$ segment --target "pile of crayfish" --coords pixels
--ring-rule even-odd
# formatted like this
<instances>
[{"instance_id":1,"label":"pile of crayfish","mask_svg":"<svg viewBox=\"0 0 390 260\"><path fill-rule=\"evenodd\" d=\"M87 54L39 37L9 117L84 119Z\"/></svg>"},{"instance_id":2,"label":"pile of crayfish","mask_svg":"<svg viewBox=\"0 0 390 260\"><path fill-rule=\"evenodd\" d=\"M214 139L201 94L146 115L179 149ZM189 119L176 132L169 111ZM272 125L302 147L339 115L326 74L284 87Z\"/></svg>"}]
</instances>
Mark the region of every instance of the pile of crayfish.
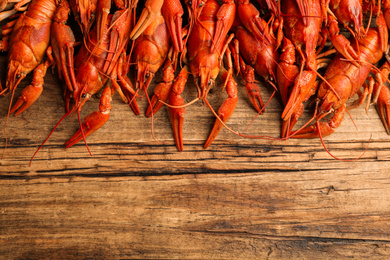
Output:
<instances>
[{"instance_id":1,"label":"pile of crayfish","mask_svg":"<svg viewBox=\"0 0 390 260\"><path fill-rule=\"evenodd\" d=\"M208 148L223 127L233 131L226 125L236 106L238 97L236 78L241 77L244 82L247 95L257 113L263 113L268 102L263 101L256 76L263 80L283 106L281 139L294 138L321 138L332 134L339 125L348 111L365 103L367 108L374 103L389 135L390 133L390 92L386 85L390 71L389 49L390 1L360 0L253 0L144 0L23 0L17 1L3 0L0 10L3 23L0 49L8 53L8 63L6 83L0 86L0 95L12 95L6 122L11 114L18 115L30 107L42 93L45 75L49 67L55 67L64 87L65 111L64 115L54 128L66 117L78 113L80 128L65 144L69 148L103 126L109 118L112 96L116 91L125 103L139 116L140 111L136 100L145 95L149 105L145 113L152 118L165 104L168 108L177 150L183 151L183 127L185 107L200 99L216 118L214 126L203 147ZM217 80L221 81L227 97L216 113L209 103L207 97ZM101 93L99 108L85 118L83 124L80 118L80 111L87 100L96 93ZM197 98L186 104L182 96L189 75L193 76L197 90ZM311 120L298 129L293 130L310 98L315 107ZM13 102L15 90L21 81L32 71L33 75L32 82L21 93L17 100ZM163 78L154 90L154 94L150 99L147 90L155 75L159 69L163 69ZM127 75L136 75L134 79Z\"/></svg>"}]
</instances>

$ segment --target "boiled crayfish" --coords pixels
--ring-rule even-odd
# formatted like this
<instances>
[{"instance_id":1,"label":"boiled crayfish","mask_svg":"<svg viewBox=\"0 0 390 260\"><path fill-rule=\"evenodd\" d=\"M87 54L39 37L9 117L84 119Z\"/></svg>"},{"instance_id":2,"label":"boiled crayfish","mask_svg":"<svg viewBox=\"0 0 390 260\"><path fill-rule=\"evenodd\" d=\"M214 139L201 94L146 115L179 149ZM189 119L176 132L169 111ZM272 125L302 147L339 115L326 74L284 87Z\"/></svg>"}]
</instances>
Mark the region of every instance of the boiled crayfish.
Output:
<instances>
[{"instance_id":1,"label":"boiled crayfish","mask_svg":"<svg viewBox=\"0 0 390 260\"><path fill-rule=\"evenodd\" d=\"M184 90L189 70L194 77L198 92L198 99L200 99L211 109L212 109L207 99L207 96L211 88L215 85L215 81L221 70L222 58L227 48L227 38L223 39L222 43L216 46L216 50L212 52L211 48L215 32L218 11L220 7L216 0L209 0L203 6L198 16L191 8L194 6L188 4L189 13L193 12L192 17L194 17L190 27L187 42L187 59L188 65L184 67L175 81L169 97L169 112L173 129L176 145L179 151L183 151L183 141L182 132L185 111L183 98L180 95ZM224 74L224 80L226 83L226 89L228 96L218 111L218 117L212 130L204 146L206 148L211 144L221 129L224 123L227 121L234 110L238 99L237 94L237 87L231 71Z\"/></svg>"},{"instance_id":2,"label":"boiled crayfish","mask_svg":"<svg viewBox=\"0 0 390 260\"><path fill-rule=\"evenodd\" d=\"M386 84L390 71L389 64L381 59L388 48L388 26L390 22L390 1L354 0L285 0L279 1L265 0L184 0L189 14L187 19L180 0L144 0L137 9L138 0L68 0L33 0L11 1L3 0L0 5L0 19L8 19L2 31L1 50L8 51L8 68L5 88L0 85L0 95L12 94L8 115L12 113L20 114L33 104L42 93L45 75L50 66L56 65L58 74L64 85L66 113L61 120L75 112L79 115L84 104L94 94L101 93L99 109L86 117L83 124L79 116L80 128L65 145L70 147L94 132L106 123L110 115L112 95L117 92L136 114L141 114L136 100L144 93L149 101L146 116L153 116L164 104L168 105L169 113L177 149L183 151L183 128L185 107L199 100L214 113L216 120L204 147L209 147L232 114L238 101L238 88L233 74L234 68L245 82L247 94L258 113L262 113L265 106L261 96L256 74L276 91L280 92L281 103L284 107L282 114L282 138L309 138L330 135L341 123L346 112L360 105L372 96L385 127L389 133L390 94ZM207 98L210 91L216 84L219 75L228 96L215 113ZM313 118L301 129L292 131L304 111L304 102L316 96L316 107ZM181 96L190 75L194 77L197 90L197 99L186 104ZM13 107L12 101L17 85L33 71L32 84L25 88ZM162 81L156 86L153 97L149 99L147 89L160 69L164 71ZM78 39L73 33L67 22L69 15L73 15L80 27ZM333 114L329 122L324 122L325 116ZM350 104L349 100L356 95L360 97ZM135 85L128 75L136 75ZM175 79L175 72L179 63L180 71ZM383 65L381 70L373 69L378 64ZM345 31L352 36L348 38L341 31ZM327 67L326 72L322 73L321 67ZM307 127L315 119L316 124ZM136 10L141 11L138 18ZM128 74L134 68L134 73Z\"/></svg>"},{"instance_id":3,"label":"boiled crayfish","mask_svg":"<svg viewBox=\"0 0 390 260\"><path fill-rule=\"evenodd\" d=\"M328 67L324 75L325 81L320 84L317 95L316 101L317 105L314 117L316 121L315 125L306 127L292 133L292 138L311 138L331 135L336 127L340 125L344 117L345 112L362 104L372 91L364 83L372 69L372 64L376 64L382 58L383 54L388 48L388 33L385 29L385 35L380 34L384 31L377 28L369 28L365 37L358 38L358 43L354 42L351 45L354 50L358 51L358 61L362 62L356 66L353 62L344 59L342 54L337 54ZM378 27L387 26L381 13L377 18ZM359 99L353 103L350 107L347 107L347 101L351 99L355 94L359 94ZM330 114L334 114L329 122L320 122L320 120ZM360 92L361 86L365 86L364 90Z\"/></svg>"}]
</instances>

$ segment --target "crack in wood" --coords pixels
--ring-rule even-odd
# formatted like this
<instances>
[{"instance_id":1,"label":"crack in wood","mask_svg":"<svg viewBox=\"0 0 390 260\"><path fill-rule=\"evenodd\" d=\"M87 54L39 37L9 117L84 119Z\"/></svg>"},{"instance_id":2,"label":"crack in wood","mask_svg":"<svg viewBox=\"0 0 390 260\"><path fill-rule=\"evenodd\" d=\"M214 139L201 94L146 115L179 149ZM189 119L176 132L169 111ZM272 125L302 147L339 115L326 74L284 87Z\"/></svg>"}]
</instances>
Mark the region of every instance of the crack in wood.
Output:
<instances>
[{"instance_id":1,"label":"crack in wood","mask_svg":"<svg viewBox=\"0 0 390 260\"><path fill-rule=\"evenodd\" d=\"M369 243L374 245L378 243L387 244L390 246L390 237L388 240L380 239L372 239L350 238L341 238L313 236L293 236L271 235L254 233L246 231L223 231L201 230L186 230L187 232L206 233L218 235L238 236L251 237L256 237L265 239L276 240L304 240L308 242L316 242L342 244L354 244L363 242L365 243Z\"/></svg>"}]
</instances>

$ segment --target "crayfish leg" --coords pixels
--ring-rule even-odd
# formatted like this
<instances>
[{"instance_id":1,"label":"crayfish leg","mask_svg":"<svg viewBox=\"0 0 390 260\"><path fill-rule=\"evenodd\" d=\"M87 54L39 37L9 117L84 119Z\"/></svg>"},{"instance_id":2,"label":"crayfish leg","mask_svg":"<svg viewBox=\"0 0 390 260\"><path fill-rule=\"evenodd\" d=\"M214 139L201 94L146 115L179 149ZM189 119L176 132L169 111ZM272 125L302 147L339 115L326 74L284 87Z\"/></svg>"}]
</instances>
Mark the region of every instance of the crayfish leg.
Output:
<instances>
[{"instance_id":1,"label":"crayfish leg","mask_svg":"<svg viewBox=\"0 0 390 260\"><path fill-rule=\"evenodd\" d=\"M123 54L119 59L119 61L111 76L111 81L114 88L119 94L123 101L124 102L128 104L136 115L140 115L140 111L138 105L136 101L136 98L138 94L134 89L133 85L130 79L127 77L125 68L126 66L127 65L123 63L123 61L126 57L125 53L123 53Z\"/></svg>"},{"instance_id":2,"label":"crayfish leg","mask_svg":"<svg viewBox=\"0 0 390 260\"><path fill-rule=\"evenodd\" d=\"M161 11L169 31L174 47L177 52L181 52L183 50L182 31L182 16L184 13L184 11L181 4L179 0L165 0L162 6L162 7Z\"/></svg>"}]
</instances>

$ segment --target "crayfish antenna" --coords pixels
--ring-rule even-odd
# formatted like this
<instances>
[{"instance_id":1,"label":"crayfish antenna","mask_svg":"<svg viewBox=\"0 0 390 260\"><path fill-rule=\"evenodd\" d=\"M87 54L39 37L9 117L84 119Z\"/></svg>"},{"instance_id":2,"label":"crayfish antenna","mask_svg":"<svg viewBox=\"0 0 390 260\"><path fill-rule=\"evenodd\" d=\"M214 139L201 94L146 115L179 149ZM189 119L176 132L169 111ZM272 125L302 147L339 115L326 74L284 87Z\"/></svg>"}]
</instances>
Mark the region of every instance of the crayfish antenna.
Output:
<instances>
[{"instance_id":1,"label":"crayfish antenna","mask_svg":"<svg viewBox=\"0 0 390 260\"><path fill-rule=\"evenodd\" d=\"M161 100L158 101L170 108L184 108L189 106L195 103L199 100L201 99L198 97L196 97L196 98L189 102L183 105L175 106L165 102Z\"/></svg>"},{"instance_id":2,"label":"crayfish antenna","mask_svg":"<svg viewBox=\"0 0 390 260\"><path fill-rule=\"evenodd\" d=\"M30 160L30 162L29 166L31 167L33 159L34 159L36 155L40 150L46 142L51 136L54 132L55 130L63 120L66 117L72 113L73 113L73 109L69 111L57 122L57 123L47 137L40 146L35 152Z\"/></svg>"},{"instance_id":3,"label":"crayfish antenna","mask_svg":"<svg viewBox=\"0 0 390 260\"><path fill-rule=\"evenodd\" d=\"M22 65L18 64L15 69L13 69L9 70L7 80L7 84L5 89L4 90L0 92L0 95L3 95L8 89L12 93L11 95L11 99L9 104L8 111L5 122L3 127L3 131L5 138L5 145L2 156L2 159L4 159L5 153L8 143L8 139L6 133L6 125L8 121L10 114L12 110L12 105L15 92L16 89L20 82L24 79L26 75L21 73L20 70L21 70L21 66ZM11 61L9 67L14 68L15 64ZM11 79L9 81L8 78L9 78Z\"/></svg>"},{"instance_id":4,"label":"crayfish antenna","mask_svg":"<svg viewBox=\"0 0 390 260\"><path fill-rule=\"evenodd\" d=\"M356 130L357 132L358 130L358 128L356 124L348 110L347 108L346 111L352 122Z\"/></svg>"},{"instance_id":5,"label":"crayfish antenna","mask_svg":"<svg viewBox=\"0 0 390 260\"><path fill-rule=\"evenodd\" d=\"M14 88L11 95L11 100L9 106L8 111L5 122L3 126L3 131L5 139L5 146L3 151L2 158L0 159L4 159L6 148L7 150L8 140L6 132L6 125L8 121L12 105L12 101L14 96L15 90L17 88Z\"/></svg>"},{"instance_id":6,"label":"crayfish antenna","mask_svg":"<svg viewBox=\"0 0 390 260\"><path fill-rule=\"evenodd\" d=\"M154 113L152 109L151 116L151 131L152 137L156 143L161 144L161 142L159 142L156 138L154 134ZM152 108L152 104L151 101L147 92L147 90L148 89L144 88L144 92L148 102L150 108L151 106Z\"/></svg>"},{"instance_id":7,"label":"crayfish antenna","mask_svg":"<svg viewBox=\"0 0 390 260\"><path fill-rule=\"evenodd\" d=\"M223 121L215 111L206 99L205 102L205 103L210 110L214 115L220 122L228 131L236 135L244 138L255 139L274 140L282 140L281 138L277 138L269 136L251 135L242 134L242 133L235 131L228 126Z\"/></svg>"},{"instance_id":8,"label":"crayfish antenna","mask_svg":"<svg viewBox=\"0 0 390 260\"><path fill-rule=\"evenodd\" d=\"M326 85L328 85L338 99L341 100L341 98L337 92L333 87L319 72L315 70L311 70L315 73L316 73L319 78L324 82L325 82Z\"/></svg>"},{"instance_id":9,"label":"crayfish antenna","mask_svg":"<svg viewBox=\"0 0 390 260\"><path fill-rule=\"evenodd\" d=\"M92 155L92 154L90 150L86 141L85 136L84 130L82 126L81 118L80 113L80 109L77 110L78 115L78 119L80 127L80 128L82 135L82 139L83 139L87 149L90 155L91 157Z\"/></svg>"},{"instance_id":10,"label":"crayfish antenna","mask_svg":"<svg viewBox=\"0 0 390 260\"><path fill-rule=\"evenodd\" d=\"M317 131L322 144L326 152L333 158L337 160L344 161L354 161L359 159L364 156L364 155L368 148L368 144L364 151L360 156L353 159L345 159L339 158L332 154L327 148L323 139L321 129L320 120L322 119L331 113L333 112L331 111L324 113L317 116L319 102L317 100L316 105L316 107L315 112L312 118L299 129L291 133L286 139L289 138L294 138L294 136L301 134L295 138L309 138L313 136L311 133L307 134L307 131L302 131L305 133L299 133L303 130L314 120L316 120L316 125L315 123L316 129L311 127L311 130ZM371 137L370 137L369 142L370 144L371 138Z\"/></svg>"},{"instance_id":11,"label":"crayfish antenna","mask_svg":"<svg viewBox=\"0 0 390 260\"><path fill-rule=\"evenodd\" d=\"M354 161L358 160L363 157L367 150L369 146L372 136L373 135L371 135L367 146L363 152L360 156L352 159L344 159L337 157L330 152L327 148L324 142L321 132L319 122L318 120L316 123L320 139L323 146L327 153L333 158L340 161L351 162L349 161Z\"/></svg>"},{"instance_id":12,"label":"crayfish antenna","mask_svg":"<svg viewBox=\"0 0 390 260\"><path fill-rule=\"evenodd\" d=\"M245 128L243 132L247 131L249 128L253 123L257 117L263 113L266 107L269 103L275 94L277 92L274 90L267 102L265 104L251 121L247 127Z\"/></svg>"}]
</instances>

